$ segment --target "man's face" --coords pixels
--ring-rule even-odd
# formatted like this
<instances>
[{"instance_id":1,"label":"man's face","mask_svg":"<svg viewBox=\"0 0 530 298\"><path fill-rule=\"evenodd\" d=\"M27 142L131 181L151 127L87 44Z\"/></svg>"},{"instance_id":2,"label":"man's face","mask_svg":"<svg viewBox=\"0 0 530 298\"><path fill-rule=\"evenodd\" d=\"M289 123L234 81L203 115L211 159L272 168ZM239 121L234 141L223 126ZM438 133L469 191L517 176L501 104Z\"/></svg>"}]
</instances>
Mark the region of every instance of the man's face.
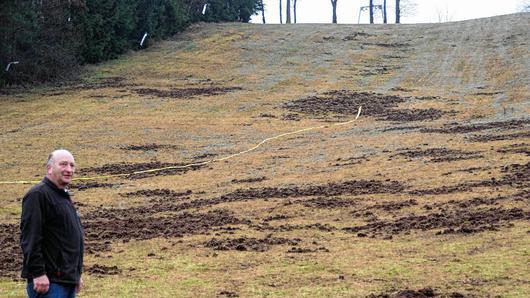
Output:
<instances>
[{"instance_id":1,"label":"man's face","mask_svg":"<svg viewBox=\"0 0 530 298\"><path fill-rule=\"evenodd\" d=\"M64 188L71 183L73 175L75 171L75 161L72 155L65 153L58 153L54 158L53 163L47 167L47 177L53 182L60 188Z\"/></svg>"}]
</instances>

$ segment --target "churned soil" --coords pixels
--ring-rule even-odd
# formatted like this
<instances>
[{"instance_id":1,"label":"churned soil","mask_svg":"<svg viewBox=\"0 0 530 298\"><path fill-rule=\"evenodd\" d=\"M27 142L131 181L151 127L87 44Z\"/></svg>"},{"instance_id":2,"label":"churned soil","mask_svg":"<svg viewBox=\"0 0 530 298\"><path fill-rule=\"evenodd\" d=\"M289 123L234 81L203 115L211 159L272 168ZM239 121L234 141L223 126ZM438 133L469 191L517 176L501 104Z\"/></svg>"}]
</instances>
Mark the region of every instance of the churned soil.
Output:
<instances>
[{"instance_id":1,"label":"churned soil","mask_svg":"<svg viewBox=\"0 0 530 298\"><path fill-rule=\"evenodd\" d=\"M103 175L129 174L123 176L131 179L138 179L156 176L179 175L183 174L191 170L197 170L203 167L202 165L195 165L187 167L183 167L187 164L181 163L170 163L158 162L135 163L126 163L124 162L104 165L99 167L90 167L81 169L78 171L81 176L90 174ZM140 173L135 174L134 172L151 170L154 169L162 169L157 171Z\"/></svg>"},{"instance_id":2,"label":"churned soil","mask_svg":"<svg viewBox=\"0 0 530 298\"><path fill-rule=\"evenodd\" d=\"M290 111L318 117L324 117L329 115L348 116L353 116L357 114L359 106L363 106L363 115L375 117L379 120L390 121L419 121L434 120L440 118L444 112L436 109L397 109L398 105L413 98L394 95L387 95L370 92L359 92L347 90L334 90L319 95L311 96L286 103L282 107Z\"/></svg>"},{"instance_id":3,"label":"churned soil","mask_svg":"<svg viewBox=\"0 0 530 298\"><path fill-rule=\"evenodd\" d=\"M435 212L417 215L413 214L395 219L385 220L376 220L364 225L344 228L343 230L348 232L355 233L360 237L365 237L390 236L400 234L407 234L415 230L420 231L437 230L437 234L451 234L455 233L464 234L470 234L485 231L496 231L503 227L511 226L511 222L517 220L530 220L530 211L525 211L520 208L515 208L507 209L499 207L497 208L486 208L470 210L463 208L446 209L444 212Z\"/></svg>"},{"instance_id":4,"label":"churned soil","mask_svg":"<svg viewBox=\"0 0 530 298\"><path fill-rule=\"evenodd\" d=\"M371 294L366 297L368 298L427 298L431 297L448 298L465 298L466 296L458 292L444 293L440 293L429 287L420 289L417 290L409 289L394 291L390 293L375 294Z\"/></svg>"},{"instance_id":5,"label":"churned soil","mask_svg":"<svg viewBox=\"0 0 530 298\"><path fill-rule=\"evenodd\" d=\"M0 224L0 277L10 278L14 279L19 278L22 267L22 255L21 250L19 244L19 239L20 235L19 226L14 224Z\"/></svg>"},{"instance_id":6,"label":"churned soil","mask_svg":"<svg viewBox=\"0 0 530 298\"><path fill-rule=\"evenodd\" d=\"M248 251L252 251L263 252L269 250L271 246L278 245L298 245L302 240L298 238L290 239L279 237L273 237L271 234L266 237L261 239L250 237L244 237L228 239L220 239L214 238L204 243L204 246L216 250L229 250Z\"/></svg>"},{"instance_id":7,"label":"churned soil","mask_svg":"<svg viewBox=\"0 0 530 298\"><path fill-rule=\"evenodd\" d=\"M442 133L447 134L466 133L483 131L488 130L501 130L522 129L520 130L528 129L528 125L530 124L530 119L517 119L519 120L501 121L487 122L483 123L469 124L465 124L451 123L443 125L441 128L425 128L421 130L421 132L428 133Z\"/></svg>"},{"instance_id":8,"label":"churned soil","mask_svg":"<svg viewBox=\"0 0 530 298\"><path fill-rule=\"evenodd\" d=\"M429 162L450 162L459 160L463 160L483 158L480 152L472 152L460 150L451 149L443 148L432 148L428 149L414 148L405 148L398 150L397 154L391 156L391 157L400 156L404 156L410 159L427 158Z\"/></svg>"},{"instance_id":9,"label":"churned soil","mask_svg":"<svg viewBox=\"0 0 530 298\"><path fill-rule=\"evenodd\" d=\"M119 274L123 271L116 266L108 266L96 264L93 265L85 268L84 267L84 272L86 272L92 275L100 276L111 275L115 275Z\"/></svg>"},{"instance_id":10,"label":"churned soil","mask_svg":"<svg viewBox=\"0 0 530 298\"><path fill-rule=\"evenodd\" d=\"M121 146L120 148L124 150L133 151L156 151L162 149L177 149L178 147L177 145L161 144L151 143L149 144L137 145L133 145Z\"/></svg>"},{"instance_id":11,"label":"churned soil","mask_svg":"<svg viewBox=\"0 0 530 298\"><path fill-rule=\"evenodd\" d=\"M144 96L148 96L150 95L163 98L191 98L201 96L210 96L219 95L243 89L240 87L194 87L192 88L181 88L177 89L175 88L167 90L162 89L148 88L137 88L133 90L140 95Z\"/></svg>"}]
</instances>

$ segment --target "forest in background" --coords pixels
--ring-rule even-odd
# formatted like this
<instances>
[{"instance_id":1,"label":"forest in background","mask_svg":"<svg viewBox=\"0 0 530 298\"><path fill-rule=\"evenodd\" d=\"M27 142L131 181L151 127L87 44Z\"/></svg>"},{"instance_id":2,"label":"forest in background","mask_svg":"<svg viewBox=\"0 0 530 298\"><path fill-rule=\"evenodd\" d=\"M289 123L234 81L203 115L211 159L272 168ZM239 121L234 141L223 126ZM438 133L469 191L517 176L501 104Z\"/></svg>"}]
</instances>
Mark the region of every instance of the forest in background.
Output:
<instances>
[{"instance_id":1,"label":"forest in background","mask_svg":"<svg viewBox=\"0 0 530 298\"><path fill-rule=\"evenodd\" d=\"M184 29L190 24L198 22L248 22L251 16L261 9L261 1L257 0L5 0L0 7L0 64L2 68L0 72L0 87L14 84L23 85L73 77L80 65L100 62L115 58L127 51L148 47L151 41L165 39Z\"/></svg>"}]
</instances>

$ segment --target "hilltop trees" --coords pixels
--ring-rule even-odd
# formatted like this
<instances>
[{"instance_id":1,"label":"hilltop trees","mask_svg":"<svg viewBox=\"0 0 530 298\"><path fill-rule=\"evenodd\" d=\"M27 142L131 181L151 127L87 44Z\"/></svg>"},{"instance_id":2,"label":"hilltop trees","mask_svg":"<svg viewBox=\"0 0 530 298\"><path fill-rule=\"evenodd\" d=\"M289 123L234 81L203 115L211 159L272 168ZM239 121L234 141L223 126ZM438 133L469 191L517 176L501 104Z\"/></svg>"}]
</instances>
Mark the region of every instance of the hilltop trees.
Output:
<instances>
[{"instance_id":1,"label":"hilltop trees","mask_svg":"<svg viewBox=\"0 0 530 298\"><path fill-rule=\"evenodd\" d=\"M115 58L128 50L140 48L139 42L144 34L148 34L147 42L142 45L146 47L150 39L162 39L172 35L181 30L191 23L201 21L215 22L222 21L233 21L248 22L251 16L262 8L261 0L62 0L46 1L24 0L4 0L0 8L0 88L6 84L20 84L45 81L52 79L69 77L78 66L85 63L93 63ZM205 3L208 8L202 13Z\"/></svg>"}]
</instances>

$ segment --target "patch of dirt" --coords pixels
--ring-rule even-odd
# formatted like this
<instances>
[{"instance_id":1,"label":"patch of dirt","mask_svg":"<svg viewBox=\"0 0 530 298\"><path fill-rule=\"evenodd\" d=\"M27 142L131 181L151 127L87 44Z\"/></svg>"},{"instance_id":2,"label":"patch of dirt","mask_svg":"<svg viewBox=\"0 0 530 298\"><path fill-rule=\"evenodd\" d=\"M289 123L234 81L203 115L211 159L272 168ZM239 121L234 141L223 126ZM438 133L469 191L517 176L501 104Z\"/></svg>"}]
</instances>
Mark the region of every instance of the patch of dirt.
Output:
<instances>
[{"instance_id":1,"label":"patch of dirt","mask_svg":"<svg viewBox=\"0 0 530 298\"><path fill-rule=\"evenodd\" d=\"M363 162L369 161L369 155L364 155L362 156L347 157L335 159L337 163L331 165L334 166L340 166L355 165L360 164Z\"/></svg>"},{"instance_id":2,"label":"patch of dirt","mask_svg":"<svg viewBox=\"0 0 530 298\"><path fill-rule=\"evenodd\" d=\"M96 264L95 265L88 267L85 268L84 271L92 275L100 276L111 275L117 275L119 274L123 271L116 266L108 266Z\"/></svg>"},{"instance_id":3,"label":"patch of dirt","mask_svg":"<svg viewBox=\"0 0 530 298\"><path fill-rule=\"evenodd\" d=\"M261 239L255 238L249 238L245 237L229 239L218 239L214 238L205 243L204 242L205 247L211 248L215 250L229 250L246 251L250 251L263 252L269 250L271 246L278 245L298 245L302 240L298 238L290 239L284 238L272 237L272 235L268 235L267 237Z\"/></svg>"},{"instance_id":4,"label":"patch of dirt","mask_svg":"<svg viewBox=\"0 0 530 298\"><path fill-rule=\"evenodd\" d=\"M447 124L440 128L425 128L421 130L421 132L428 133L442 133L446 134L467 133L488 130L494 129L499 130L505 130L518 129L523 130L528 129L528 124L530 124L530 119L518 119L520 120L503 121L495 122L491 122L472 124L461 124L455 123Z\"/></svg>"},{"instance_id":5,"label":"patch of dirt","mask_svg":"<svg viewBox=\"0 0 530 298\"><path fill-rule=\"evenodd\" d=\"M450 298L465 298L466 296L458 292L446 293L438 293L428 286L427 288L416 290L407 289L405 290L394 291L393 293L373 294L367 296L367 298L427 298L431 297Z\"/></svg>"},{"instance_id":6,"label":"patch of dirt","mask_svg":"<svg viewBox=\"0 0 530 298\"><path fill-rule=\"evenodd\" d=\"M497 150L497 152L504 153L510 153L525 154L526 156L530 156L530 144L525 143L522 143L518 144L513 144L502 148Z\"/></svg>"},{"instance_id":7,"label":"patch of dirt","mask_svg":"<svg viewBox=\"0 0 530 298\"><path fill-rule=\"evenodd\" d=\"M317 253L326 252L324 253L331 252L326 247L320 246L322 247L312 248L296 247L292 247L286 252L289 253Z\"/></svg>"},{"instance_id":8,"label":"patch of dirt","mask_svg":"<svg viewBox=\"0 0 530 298\"><path fill-rule=\"evenodd\" d=\"M304 187L298 187L298 186L278 188L274 187L241 189L235 191L229 194L219 197L223 202L227 202L237 200L254 199L277 198L305 197L308 196L321 196L356 195L383 193L396 193L402 191L405 187L396 181L357 180L339 183L330 183L322 185L311 185Z\"/></svg>"},{"instance_id":9,"label":"patch of dirt","mask_svg":"<svg viewBox=\"0 0 530 298\"><path fill-rule=\"evenodd\" d=\"M400 156L404 156L410 159L415 159L419 158L421 159L427 157L429 162L449 162L461 160L465 160L483 158L480 152L472 152L442 148L420 149L422 148L404 148L399 150L400 151L396 154L390 157Z\"/></svg>"},{"instance_id":10,"label":"patch of dirt","mask_svg":"<svg viewBox=\"0 0 530 298\"><path fill-rule=\"evenodd\" d=\"M148 200L152 202L157 201L171 201L189 199L189 196L193 193L190 189L184 192L176 192L172 190L168 189L145 189L143 190L139 190L135 192L121 193L120 196L129 198L134 197L145 197L150 199Z\"/></svg>"},{"instance_id":11,"label":"patch of dirt","mask_svg":"<svg viewBox=\"0 0 530 298\"><path fill-rule=\"evenodd\" d=\"M158 144L152 143L151 144L137 145L129 145L120 147L120 149L131 151L156 151L160 149L176 149L179 147L175 145L162 144Z\"/></svg>"},{"instance_id":12,"label":"patch of dirt","mask_svg":"<svg viewBox=\"0 0 530 298\"><path fill-rule=\"evenodd\" d=\"M89 181L91 182L77 182L70 185L71 189L76 189L79 191L83 191L88 189L97 188L112 188L121 185L120 183L116 184L106 183L102 183L94 181Z\"/></svg>"},{"instance_id":13,"label":"patch of dirt","mask_svg":"<svg viewBox=\"0 0 530 298\"><path fill-rule=\"evenodd\" d=\"M16 279L20 279L20 271L22 268L22 255L21 250L19 244L20 233L19 226L15 224L0 224L0 277L5 278Z\"/></svg>"},{"instance_id":14,"label":"patch of dirt","mask_svg":"<svg viewBox=\"0 0 530 298\"><path fill-rule=\"evenodd\" d=\"M284 104L282 107L292 112L301 113L318 117L325 117L331 114L341 116L353 116L357 114L359 106L363 106L363 114L369 116L375 117L379 120L388 121L421 121L438 119L443 115L442 111L434 109L397 109L398 104L402 103L411 98L392 95L386 95L375 93L359 92L344 90L334 90L315 96L300 99Z\"/></svg>"},{"instance_id":15,"label":"patch of dirt","mask_svg":"<svg viewBox=\"0 0 530 298\"><path fill-rule=\"evenodd\" d=\"M397 43L364 43L361 45L368 46L375 46L387 48L406 48L410 47L410 44L405 43L401 43L395 42Z\"/></svg>"},{"instance_id":16,"label":"patch of dirt","mask_svg":"<svg viewBox=\"0 0 530 298\"><path fill-rule=\"evenodd\" d=\"M252 183L261 182L267 180L267 178L263 176L261 177L252 178L240 179L234 179L230 181L233 183Z\"/></svg>"},{"instance_id":17,"label":"patch of dirt","mask_svg":"<svg viewBox=\"0 0 530 298\"><path fill-rule=\"evenodd\" d=\"M474 188L479 187L492 187L509 186L522 189L530 187L530 163L524 164L513 164L505 166L500 171L506 174L499 179L493 177L489 180L475 181L471 181L449 186L444 186L436 188L408 191L409 194L416 195L436 195L470 191Z\"/></svg>"},{"instance_id":18,"label":"patch of dirt","mask_svg":"<svg viewBox=\"0 0 530 298\"><path fill-rule=\"evenodd\" d=\"M285 232L297 230L316 230L325 232L329 232L337 230L337 228L328 224L315 223L313 224L300 225L284 224L276 226L271 225L267 222L263 222L259 224L251 224L250 227L259 231Z\"/></svg>"},{"instance_id":19,"label":"patch of dirt","mask_svg":"<svg viewBox=\"0 0 530 298\"><path fill-rule=\"evenodd\" d=\"M212 96L219 95L243 89L240 87L196 87L194 88L185 88L175 89L177 88L166 90L162 89L146 88L138 88L132 90L140 95L145 96L155 96L163 98L187 98L187 99L200 96Z\"/></svg>"},{"instance_id":20,"label":"patch of dirt","mask_svg":"<svg viewBox=\"0 0 530 298\"><path fill-rule=\"evenodd\" d=\"M360 237L372 236L372 237L402 234L407 234L414 230L424 231L435 230L439 230L436 234L470 234L485 231L496 231L503 227L510 226L512 221L519 220L530 220L530 211L525 211L519 208L506 209L500 208L494 208L470 210L461 208L440 212L436 212L418 215L413 214L392 220L377 220L371 223L361 226L345 228L342 230L355 233Z\"/></svg>"},{"instance_id":21,"label":"patch of dirt","mask_svg":"<svg viewBox=\"0 0 530 298\"><path fill-rule=\"evenodd\" d=\"M239 297L239 294L235 293L237 292L227 291L222 291L217 295L222 296L228 297L230 298L234 298Z\"/></svg>"},{"instance_id":22,"label":"patch of dirt","mask_svg":"<svg viewBox=\"0 0 530 298\"><path fill-rule=\"evenodd\" d=\"M355 33L346 36L341 39L344 41L348 41L355 40L359 37L366 37L373 36L373 35L368 33L362 32L353 32Z\"/></svg>"},{"instance_id":23,"label":"patch of dirt","mask_svg":"<svg viewBox=\"0 0 530 298\"><path fill-rule=\"evenodd\" d=\"M145 214L132 212L127 216L122 217L115 213L113 209L105 210L103 209L96 213L89 215L82 219L87 241L86 251L90 253L94 253L101 249L101 243L105 244L109 244L113 241L120 241L127 242L131 240L143 240L157 238L181 237L186 234L191 235L206 233L216 227L235 224L250 223L236 218L226 210L215 210L204 213L191 213L185 212L180 214L161 217L150 216ZM147 211L148 215L152 211Z\"/></svg>"},{"instance_id":24,"label":"patch of dirt","mask_svg":"<svg viewBox=\"0 0 530 298\"><path fill-rule=\"evenodd\" d=\"M300 121L301 119L300 115L296 113L286 113L288 114L283 114L281 119L283 120L290 121Z\"/></svg>"},{"instance_id":25,"label":"patch of dirt","mask_svg":"<svg viewBox=\"0 0 530 298\"><path fill-rule=\"evenodd\" d=\"M134 172L155 169L184 166L186 164L176 163L165 163L156 161L158 162L136 163L126 163L124 162L104 165L99 167L90 167L81 169L78 171L80 175L85 175L92 173L103 175L128 174L130 175L124 176L130 179L137 179L158 176L176 175L183 174L191 170L197 170L203 167L198 165L182 168L173 168L160 170L158 171L134 174Z\"/></svg>"},{"instance_id":26,"label":"patch of dirt","mask_svg":"<svg viewBox=\"0 0 530 298\"><path fill-rule=\"evenodd\" d=\"M493 135L489 134L481 135L474 135L467 137L466 136L466 140L473 142L489 142L503 140L516 140L524 138L529 138L530 136L530 131L525 131L527 132L521 132L510 134Z\"/></svg>"}]
</instances>

